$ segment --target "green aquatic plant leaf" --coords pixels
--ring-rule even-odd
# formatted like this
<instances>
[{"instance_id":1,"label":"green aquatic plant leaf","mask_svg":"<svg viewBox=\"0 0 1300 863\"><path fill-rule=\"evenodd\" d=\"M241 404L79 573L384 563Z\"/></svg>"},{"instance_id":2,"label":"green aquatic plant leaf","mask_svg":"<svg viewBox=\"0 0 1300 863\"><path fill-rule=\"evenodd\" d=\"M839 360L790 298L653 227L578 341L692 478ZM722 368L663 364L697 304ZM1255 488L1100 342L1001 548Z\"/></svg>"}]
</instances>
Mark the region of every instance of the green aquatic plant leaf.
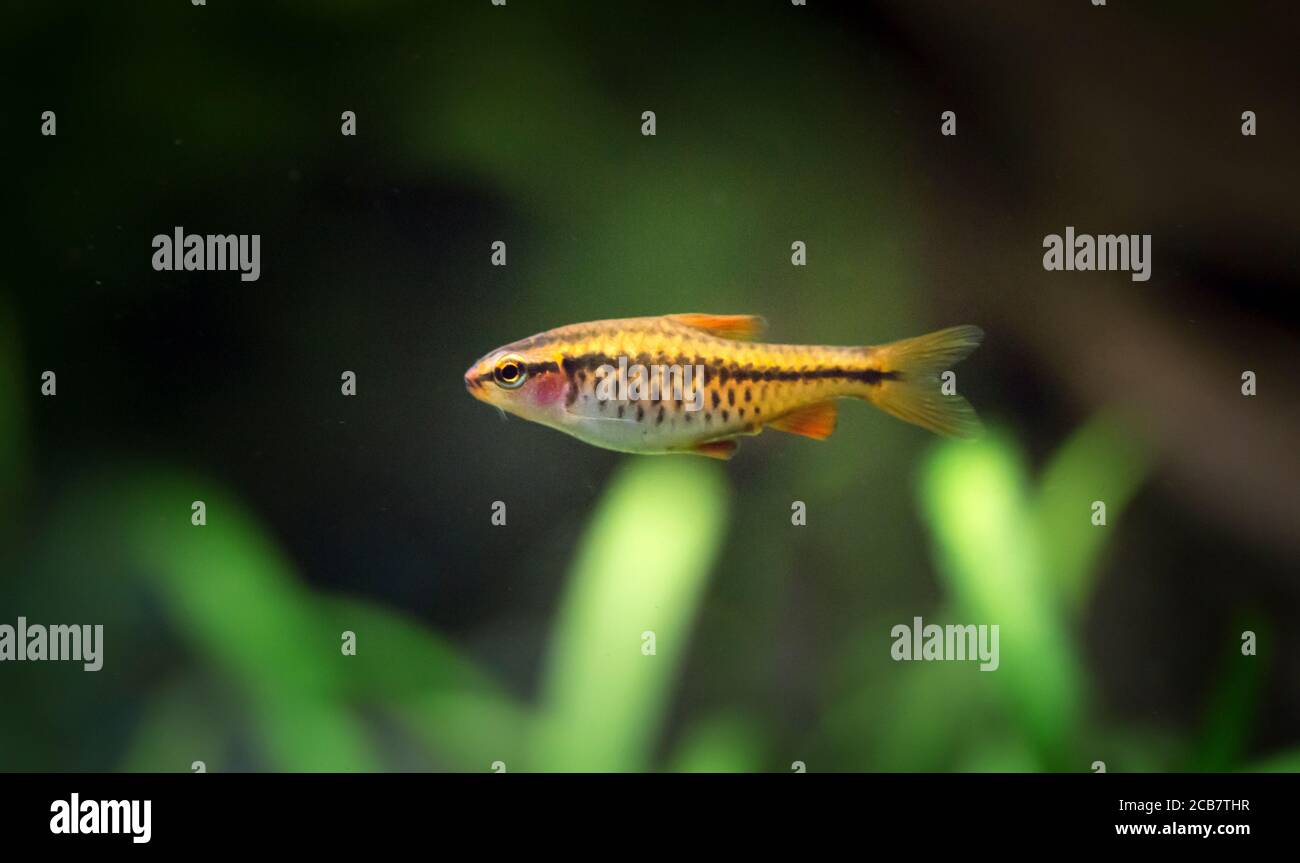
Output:
<instances>
[{"instance_id":1,"label":"green aquatic plant leaf","mask_svg":"<svg viewBox=\"0 0 1300 863\"><path fill-rule=\"evenodd\" d=\"M1040 480L1034 511L1039 536L1049 540L1040 543L1047 580L1056 586L1064 605L1076 614L1091 593L1101 549L1117 527L1117 522L1145 480L1148 470L1146 449L1116 415L1102 414L1088 422L1069 438L1047 465ZM1093 523L1093 502L1105 503L1106 524L1102 527Z\"/></svg>"},{"instance_id":2,"label":"green aquatic plant leaf","mask_svg":"<svg viewBox=\"0 0 1300 863\"><path fill-rule=\"evenodd\" d=\"M720 714L701 721L692 726L678 747L669 768L676 772L709 773L741 773L765 770L769 772L775 767L779 769L781 765L764 765L762 761L763 745L762 735L753 721L740 714Z\"/></svg>"},{"instance_id":3,"label":"green aquatic plant leaf","mask_svg":"<svg viewBox=\"0 0 1300 863\"><path fill-rule=\"evenodd\" d=\"M1214 677L1215 685L1206 704L1200 730L1192 742L1189 769L1198 772L1220 772L1234 769L1239 764L1250 743L1250 734L1255 724L1261 693L1272 653L1243 655L1239 634L1249 629L1257 639L1272 642L1272 631L1268 621L1255 614L1238 614L1221 639L1222 648Z\"/></svg>"},{"instance_id":4,"label":"green aquatic plant leaf","mask_svg":"<svg viewBox=\"0 0 1300 863\"><path fill-rule=\"evenodd\" d=\"M485 757L519 756L523 746L504 746L499 742L525 739L527 714L447 642L402 615L359 600L314 592L300 581L292 565L235 497L208 479L140 465L125 476L110 477L69 503L56 524L81 536L111 537L120 559L112 564L159 602L169 630L233 701L231 714L248 716L248 729L226 729L226 734L251 733L254 765L270 769L304 771L368 771L382 768L370 715L385 715L427 750L427 765L455 769L486 769ZM197 761L213 749L211 728L160 736L170 717L194 714L197 695L190 693L187 700L154 698L125 763L154 769L186 769L189 762L172 764L184 752ZM199 527L190 520L194 499L205 502L207 523ZM345 655L341 648L345 631L356 636L356 655ZM159 737L153 744L140 738L145 734ZM206 745L187 745L191 737Z\"/></svg>"},{"instance_id":5,"label":"green aquatic plant leaf","mask_svg":"<svg viewBox=\"0 0 1300 863\"><path fill-rule=\"evenodd\" d=\"M999 626L1000 661L996 671L982 672L972 665L971 673L989 677L988 684L1005 698L1007 716L1020 723L1043 769L1072 769L1070 750L1084 706L1084 673L1044 566L1043 541L1033 517L1025 466L1015 447L1001 435L991 434L975 442L948 441L939 445L923 468L920 500L933 532L940 573L954 599L961 624Z\"/></svg>"},{"instance_id":6,"label":"green aquatic plant leaf","mask_svg":"<svg viewBox=\"0 0 1300 863\"><path fill-rule=\"evenodd\" d=\"M121 761L121 769L128 772L195 772L194 762L202 762L202 772L220 772L231 767L229 760L231 734L229 726L230 716L220 711L214 711L201 686L192 681L161 687L149 697L136 724L131 743Z\"/></svg>"},{"instance_id":7,"label":"green aquatic plant leaf","mask_svg":"<svg viewBox=\"0 0 1300 863\"><path fill-rule=\"evenodd\" d=\"M265 753L274 769L347 771L372 770L378 767L360 722L338 695L346 672L338 636L295 575L291 564L234 497L208 479L142 470L131 479L102 492L102 511L116 512L127 554L166 606L173 628L191 650L246 692ZM200 526L191 523L192 503L197 499L205 503L207 524Z\"/></svg>"},{"instance_id":8,"label":"green aquatic plant leaf","mask_svg":"<svg viewBox=\"0 0 1300 863\"><path fill-rule=\"evenodd\" d=\"M1248 772L1292 773L1300 773L1300 747L1278 753L1256 762L1246 768Z\"/></svg>"},{"instance_id":9,"label":"green aquatic plant leaf","mask_svg":"<svg viewBox=\"0 0 1300 863\"><path fill-rule=\"evenodd\" d=\"M700 596L724 536L727 517L727 492L717 465L685 457L630 459L615 477L589 524L579 550L553 636L543 684L542 712L533 745L533 767L550 771L632 771L645 768L664 713L670 687L684 659Z\"/></svg>"},{"instance_id":10,"label":"green aquatic plant leaf","mask_svg":"<svg viewBox=\"0 0 1300 863\"><path fill-rule=\"evenodd\" d=\"M332 631L355 633L358 652L346 659L347 673L339 678L340 694L351 703L379 706L430 754L432 767L465 771L488 770L492 762L522 763L530 713L501 690L495 682L438 635L400 613L355 599L325 596L317 601Z\"/></svg>"}]
</instances>

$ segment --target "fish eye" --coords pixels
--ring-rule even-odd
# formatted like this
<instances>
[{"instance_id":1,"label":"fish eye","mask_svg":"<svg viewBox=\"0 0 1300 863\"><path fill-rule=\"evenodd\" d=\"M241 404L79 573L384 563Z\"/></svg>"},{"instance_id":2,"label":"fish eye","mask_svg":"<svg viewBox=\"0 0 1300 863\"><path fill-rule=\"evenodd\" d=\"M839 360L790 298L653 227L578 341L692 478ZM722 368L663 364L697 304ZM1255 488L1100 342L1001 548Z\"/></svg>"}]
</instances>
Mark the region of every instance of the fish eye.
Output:
<instances>
[{"instance_id":1,"label":"fish eye","mask_svg":"<svg viewBox=\"0 0 1300 863\"><path fill-rule=\"evenodd\" d=\"M526 369L521 357L513 355L507 355L497 360L493 372L494 381L500 386L507 389L513 389L522 385L526 377Z\"/></svg>"}]
</instances>

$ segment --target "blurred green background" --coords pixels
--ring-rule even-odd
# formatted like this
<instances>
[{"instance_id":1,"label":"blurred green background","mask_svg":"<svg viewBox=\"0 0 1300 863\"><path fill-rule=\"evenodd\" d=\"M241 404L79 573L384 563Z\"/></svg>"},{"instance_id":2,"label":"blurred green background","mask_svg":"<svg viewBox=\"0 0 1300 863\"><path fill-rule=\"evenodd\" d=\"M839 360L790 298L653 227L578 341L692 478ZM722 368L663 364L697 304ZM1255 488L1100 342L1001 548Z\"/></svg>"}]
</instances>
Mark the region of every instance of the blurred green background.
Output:
<instances>
[{"instance_id":1,"label":"blurred green background","mask_svg":"<svg viewBox=\"0 0 1300 863\"><path fill-rule=\"evenodd\" d=\"M910 771L1131 771L1300 769L1300 607L1294 293L1296 68L1287 6L1168 2L1099 9L1087 3L632 3L333 2L20 4L4 11L11 249L0 282L0 622L104 623L104 670L87 674L75 662L0 665L1 770L389 770L503 770ZM949 443L852 403L826 443L773 433L747 441L734 461L619 456L494 412L464 394L462 371L491 347L567 322L688 311L764 314L776 342L875 344L963 322L983 325L987 342L957 373L991 431L979 443ZM1083 232L1153 234L1153 278L1042 271L1042 238L1069 225ZM261 233L262 276L152 271L150 238L179 225L199 233ZM1001 626L1001 667L892 661L890 629L914 618ZM939 136L940 112L957 111L958 136ZM1260 135L1239 134L1243 109L1259 113ZM508 243L508 267L488 266L493 241ZM1259 396L1241 396L1242 370L1258 374ZM39 395L45 369L58 372L58 396ZM358 135L338 134L343 110L357 112ZM57 112L57 137L38 134L44 110ZM793 241L808 243L808 266L790 266ZM342 371L357 372L358 396L340 395ZM190 525L192 500L207 502L207 526ZM657 136L640 135L642 111L657 112ZM1258 656L1240 652L1245 629L1258 633ZM1092 501L1107 502L1107 525L1092 525ZM792 502L807 504L807 526L791 525ZM507 525L490 523L493 501L507 503ZM343 631L356 633L357 655L341 654Z\"/></svg>"}]
</instances>

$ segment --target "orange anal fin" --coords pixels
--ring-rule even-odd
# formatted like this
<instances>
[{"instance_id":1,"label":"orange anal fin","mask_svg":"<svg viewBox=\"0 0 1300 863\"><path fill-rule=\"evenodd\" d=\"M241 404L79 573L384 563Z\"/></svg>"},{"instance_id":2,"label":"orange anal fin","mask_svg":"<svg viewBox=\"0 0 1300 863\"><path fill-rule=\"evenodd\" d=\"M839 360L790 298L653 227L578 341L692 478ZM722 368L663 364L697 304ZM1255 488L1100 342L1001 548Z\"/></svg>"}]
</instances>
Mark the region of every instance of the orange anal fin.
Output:
<instances>
[{"instance_id":1,"label":"orange anal fin","mask_svg":"<svg viewBox=\"0 0 1300 863\"><path fill-rule=\"evenodd\" d=\"M830 436L835 429L837 418L837 404L831 400L799 408L766 424L777 430L821 440Z\"/></svg>"},{"instance_id":2,"label":"orange anal fin","mask_svg":"<svg viewBox=\"0 0 1300 863\"><path fill-rule=\"evenodd\" d=\"M700 455L722 460L728 460L734 455L738 448L738 443L732 439L723 439L697 444L690 451Z\"/></svg>"},{"instance_id":3,"label":"orange anal fin","mask_svg":"<svg viewBox=\"0 0 1300 863\"><path fill-rule=\"evenodd\" d=\"M701 330L719 337L737 340L754 340L766 329L766 322L761 316L745 315L720 315L697 313L687 313L667 316L689 327Z\"/></svg>"}]
</instances>

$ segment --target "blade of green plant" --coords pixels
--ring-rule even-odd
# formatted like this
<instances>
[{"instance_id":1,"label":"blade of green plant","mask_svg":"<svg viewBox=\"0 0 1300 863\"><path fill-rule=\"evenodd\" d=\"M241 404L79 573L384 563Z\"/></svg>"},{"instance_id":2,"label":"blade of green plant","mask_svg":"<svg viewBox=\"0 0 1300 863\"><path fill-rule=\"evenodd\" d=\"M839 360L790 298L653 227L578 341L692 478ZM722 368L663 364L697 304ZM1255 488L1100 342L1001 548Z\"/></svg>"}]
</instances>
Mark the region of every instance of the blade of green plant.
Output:
<instances>
[{"instance_id":1,"label":"blade of green plant","mask_svg":"<svg viewBox=\"0 0 1300 863\"><path fill-rule=\"evenodd\" d=\"M105 519L100 532L123 539L129 564L164 601L170 627L196 654L246 694L262 749L275 770L371 770L379 767L355 708L372 707L387 711L442 764L465 770L504 749L495 741L525 739L527 715L490 680L441 639L400 614L350 598L315 595L300 583L290 564L233 497L206 480L139 467L126 478L107 481L73 507L64 523L84 533L95 519ZM208 524L196 527L190 520L192 498L205 500ZM345 656L340 649L345 630L356 635L357 654ZM517 742L503 750L518 758L523 746Z\"/></svg>"},{"instance_id":2,"label":"blade of green plant","mask_svg":"<svg viewBox=\"0 0 1300 863\"><path fill-rule=\"evenodd\" d=\"M343 672L339 635L295 577L291 566L232 495L206 479L143 470L100 495L101 511L117 513L128 549L169 607L174 628L192 649L249 692L269 759L277 770L377 770L360 723L338 697ZM205 502L207 523L203 527L191 524L191 503L197 499Z\"/></svg>"},{"instance_id":3,"label":"blade of green plant","mask_svg":"<svg viewBox=\"0 0 1300 863\"><path fill-rule=\"evenodd\" d=\"M956 768L959 772L974 773L1027 773L1037 771L1040 766L1034 753L1027 748L1022 740L1012 739L1005 735L990 733L978 745L968 750L963 761L958 764Z\"/></svg>"},{"instance_id":4,"label":"blade of green plant","mask_svg":"<svg viewBox=\"0 0 1300 863\"><path fill-rule=\"evenodd\" d=\"M505 700L506 696L490 678L446 641L404 614L357 598L325 594L314 599L327 631L334 633L335 652L339 652L340 634L346 631L355 634L356 655L347 657L347 675L337 678L338 694L359 701L379 701L423 695L431 691L471 691Z\"/></svg>"},{"instance_id":5,"label":"blade of green plant","mask_svg":"<svg viewBox=\"0 0 1300 863\"><path fill-rule=\"evenodd\" d=\"M483 673L438 636L397 612L353 599L327 596L318 599L323 612L332 622L329 627L336 632L350 631L356 635L356 655L347 658L348 673L340 681L342 694L350 700L380 706L428 750L434 766L449 769L486 772L494 761L521 765L530 715Z\"/></svg>"},{"instance_id":6,"label":"blade of green plant","mask_svg":"<svg viewBox=\"0 0 1300 863\"><path fill-rule=\"evenodd\" d=\"M1083 704L1082 671L1043 568L1039 542L1027 497L1025 472L1021 458L1009 442L992 434L973 442L951 441L939 444L923 468L921 487L922 508L933 532L940 572L964 619L953 623L999 625L999 665L996 671L982 672L972 663L971 673L986 676L1008 701L1009 714L1021 723L1045 769L1070 769L1069 749Z\"/></svg>"},{"instance_id":7,"label":"blade of green plant","mask_svg":"<svg viewBox=\"0 0 1300 863\"><path fill-rule=\"evenodd\" d=\"M202 761L206 772L218 772L226 766L229 732L222 725L223 716L216 715L204 701L201 691L190 683L166 687L152 696L135 728L131 745L122 760L121 769L130 772L192 772L194 761Z\"/></svg>"},{"instance_id":8,"label":"blade of green plant","mask_svg":"<svg viewBox=\"0 0 1300 863\"><path fill-rule=\"evenodd\" d=\"M306 592L297 581L291 565L232 496L206 478L187 478L143 472L125 488L106 496L126 520L124 538L149 578L172 605L182 637L225 672L257 694L279 694L287 691L321 696L333 693L337 687L339 635L323 626ZM191 524L191 503L197 499L206 505L206 526Z\"/></svg>"},{"instance_id":9,"label":"blade of green plant","mask_svg":"<svg viewBox=\"0 0 1300 863\"><path fill-rule=\"evenodd\" d=\"M1045 572L1061 593L1064 604L1076 613L1089 595L1097 569L1096 565L1101 549L1148 473L1148 459L1145 448L1113 414L1102 414L1087 423L1064 444L1044 470L1037 498L1036 513L1039 534L1052 540L1042 544ZM1099 526L1092 524L1093 501L1105 502L1107 525Z\"/></svg>"},{"instance_id":10,"label":"blade of green plant","mask_svg":"<svg viewBox=\"0 0 1300 863\"><path fill-rule=\"evenodd\" d=\"M428 751L434 769L470 772L490 772L498 762L505 765L508 772L527 768L529 737L532 731L532 714L522 709L511 709L498 698L479 692L459 690L455 691L435 691L403 699L388 708L389 715Z\"/></svg>"},{"instance_id":11,"label":"blade of green plant","mask_svg":"<svg viewBox=\"0 0 1300 863\"><path fill-rule=\"evenodd\" d=\"M1255 763L1246 769L1250 772L1273 772L1300 773L1300 748L1275 754Z\"/></svg>"},{"instance_id":12,"label":"blade of green plant","mask_svg":"<svg viewBox=\"0 0 1300 863\"><path fill-rule=\"evenodd\" d=\"M762 764L763 743L761 735L753 723L740 714L714 716L693 726L679 746L671 764L671 769L676 772L715 773L728 773L782 770L790 765Z\"/></svg>"},{"instance_id":13,"label":"blade of green plant","mask_svg":"<svg viewBox=\"0 0 1300 863\"><path fill-rule=\"evenodd\" d=\"M254 726L261 736L258 743L276 769L298 772L360 771L377 769L366 744L349 717L332 704L318 699L291 697L259 699L251 705ZM214 717L210 709L204 709L203 700L194 693L189 697L170 691L156 700L142 718L122 767L127 771L192 772L193 761L203 761L207 772L222 771L232 743L230 723L235 714Z\"/></svg>"},{"instance_id":14,"label":"blade of green plant","mask_svg":"<svg viewBox=\"0 0 1300 863\"><path fill-rule=\"evenodd\" d=\"M553 637L543 684L543 710L533 747L535 768L550 771L630 771L644 768L661 722L671 682L684 657L700 594L724 536L728 497L718 466L699 458L630 458L610 485L582 540Z\"/></svg>"},{"instance_id":15,"label":"blade of green plant","mask_svg":"<svg viewBox=\"0 0 1300 863\"><path fill-rule=\"evenodd\" d=\"M279 696L265 694L253 703L252 711L262 737L262 743L277 770L296 772L377 772L380 765L362 722L342 703L328 698L299 694Z\"/></svg>"},{"instance_id":16,"label":"blade of green plant","mask_svg":"<svg viewBox=\"0 0 1300 863\"><path fill-rule=\"evenodd\" d=\"M1249 735L1253 726L1269 654L1244 655L1237 635L1246 630L1252 631L1257 639L1268 639L1267 624L1256 616L1239 615L1223 638L1226 644L1216 685L1206 706L1202 728L1193 744L1189 770L1197 772L1220 772L1236 769L1249 744Z\"/></svg>"},{"instance_id":17,"label":"blade of green plant","mask_svg":"<svg viewBox=\"0 0 1300 863\"><path fill-rule=\"evenodd\" d=\"M901 676L895 690L889 693L890 705L878 732L879 748L873 763L862 769L890 771L949 771L959 768L964 758L987 737L1006 725L1006 699L989 698L987 692L997 672L980 672L967 663L926 663L897 663L896 668ZM960 615L950 604L924 616L934 622L957 622ZM891 643L881 638L877 649L888 649ZM873 698L876 693L866 693L866 698Z\"/></svg>"}]
</instances>

